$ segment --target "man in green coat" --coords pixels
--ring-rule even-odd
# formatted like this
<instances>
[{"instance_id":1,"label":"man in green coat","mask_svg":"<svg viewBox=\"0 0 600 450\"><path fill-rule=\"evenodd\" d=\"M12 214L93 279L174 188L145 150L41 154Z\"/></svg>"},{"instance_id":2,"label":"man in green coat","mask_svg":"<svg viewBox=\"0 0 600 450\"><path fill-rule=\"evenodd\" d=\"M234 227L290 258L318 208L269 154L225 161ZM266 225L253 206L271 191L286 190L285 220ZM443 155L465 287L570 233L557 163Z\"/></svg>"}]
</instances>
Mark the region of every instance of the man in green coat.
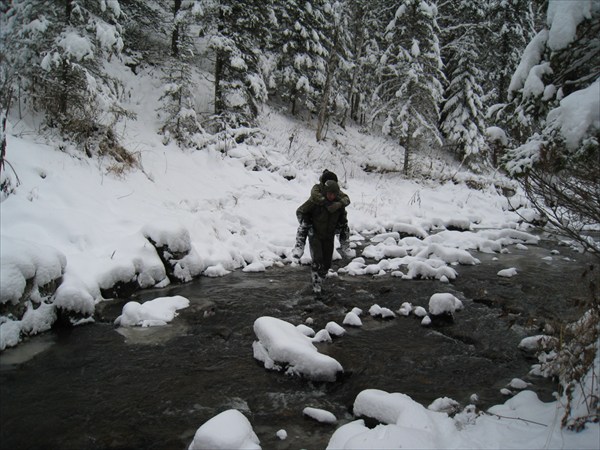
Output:
<instances>
[{"instance_id":1,"label":"man in green coat","mask_svg":"<svg viewBox=\"0 0 600 450\"><path fill-rule=\"evenodd\" d=\"M312 196L298 208L296 214L300 223L309 224L308 237L312 258L311 272L312 276L313 291L317 294L321 293L323 280L331 266L334 247L335 234L341 221L346 220L346 213L344 205L339 201L340 190L336 181L328 180L324 183L323 190L325 201L321 203L313 200Z\"/></svg>"},{"instance_id":2,"label":"man in green coat","mask_svg":"<svg viewBox=\"0 0 600 450\"><path fill-rule=\"evenodd\" d=\"M314 203L320 205L325 204L327 200L325 196L324 186L327 181L332 180L338 183L338 178L335 173L325 169L320 177L319 182L312 187L310 196L310 200ZM299 260L304 251L306 241L311 223L304 221L298 215L299 225L297 230L295 247L292 251L292 258ZM340 220L336 232L339 236L340 245L342 254L347 256L351 256L351 251L349 243L349 237L350 233L348 225L346 213L344 209L344 213ZM340 189L336 199L345 209L350 203L350 198Z\"/></svg>"}]
</instances>

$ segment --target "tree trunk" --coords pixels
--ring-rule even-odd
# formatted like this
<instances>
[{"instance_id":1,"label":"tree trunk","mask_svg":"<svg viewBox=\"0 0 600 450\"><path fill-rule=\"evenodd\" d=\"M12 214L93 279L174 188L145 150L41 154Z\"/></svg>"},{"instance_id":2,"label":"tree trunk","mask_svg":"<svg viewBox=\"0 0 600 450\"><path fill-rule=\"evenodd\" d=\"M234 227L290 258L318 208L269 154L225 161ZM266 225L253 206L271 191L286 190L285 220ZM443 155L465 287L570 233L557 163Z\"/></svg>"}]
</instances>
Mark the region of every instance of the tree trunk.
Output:
<instances>
[{"instance_id":1,"label":"tree trunk","mask_svg":"<svg viewBox=\"0 0 600 450\"><path fill-rule=\"evenodd\" d=\"M73 0L66 0L65 3L65 17L66 23L70 23L70 19L72 11L72 6Z\"/></svg>"},{"instance_id":2,"label":"tree trunk","mask_svg":"<svg viewBox=\"0 0 600 450\"><path fill-rule=\"evenodd\" d=\"M323 130L329 117L328 109L330 94L331 96L331 89L333 78L333 73L337 65L337 55L332 51L329 62L327 72L326 79L321 102L317 125L316 136L317 141L320 141L324 139Z\"/></svg>"},{"instance_id":3,"label":"tree trunk","mask_svg":"<svg viewBox=\"0 0 600 450\"><path fill-rule=\"evenodd\" d=\"M358 93L356 91L356 85L358 80L358 76L361 69L359 62L362 55L364 39L361 32L357 48L357 52L356 63L353 71L350 89L349 90L349 99L348 99L350 107L350 118L356 121L358 116L358 110L360 102L360 98Z\"/></svg>"},{"instance_id":4,"label":"tree trunk","mask_svg":"<svg viewBox=\"0 0 600 450\"><path fill-rule=\"evenodd\" d=\"M221 51L217 50L216 54L215 69L214 94L215 114L221 114L224 110L224 106L222 88L223 66L223 55Z\"/></svg>"},{"instance_id":5,"label":"tree trunk","mask_svg":"<svg viewBox=\"0 0 600 450\"><path fill-rule=\"evenodd\" d=\"M403 169L403 175L408 176L410 164L410 154L411 132L411 128L409 125L409 127L406 139L404 140L404 144L401 140L400 144L404 146L405 151Z\"/></svg>"},{"instance_id":6,"label":"tree trunk","mask_svg":"<svg viewBox=\"0 0 600 450\"><path fill-rule=\"evenodd\" d=\"M181 8L182 0L174 0L174 5L173 9L174 17L174 26L172 34L171 45L172 56L177 57L179 54L180 24L177 21L177 17L178 13Z\"/></svg>"},{"instance_id":7,"label":"tree trunk","mask_svg":"<svg viewBox=\"0 0 600 450\"><path fill-rule=\"evenodd\" d=\"M324 139L323 130L329 117L328 110L329 101L331 93L331 89L333 81L334 71L336 70L338 57L337 56L336 48L338 44L338 35L337 29L333 37L333 41L327 66L327 71L318 118L316 134L316 140L320 141Z\"/></svg>"}]
</instances>

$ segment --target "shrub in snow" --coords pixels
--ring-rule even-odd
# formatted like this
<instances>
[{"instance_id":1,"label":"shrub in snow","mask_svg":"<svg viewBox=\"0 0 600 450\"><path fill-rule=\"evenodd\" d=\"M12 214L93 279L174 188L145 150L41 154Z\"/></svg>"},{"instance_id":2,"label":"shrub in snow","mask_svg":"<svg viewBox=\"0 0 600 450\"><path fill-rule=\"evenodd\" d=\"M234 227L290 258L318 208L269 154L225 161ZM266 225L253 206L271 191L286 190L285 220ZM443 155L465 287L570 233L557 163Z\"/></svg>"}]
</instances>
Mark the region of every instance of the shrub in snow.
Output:
<instances>
[{"instance_id":1,"label":"shrub in snow","mask_svg":"<svg viewBox=\"0 0 600 450\"><path fill-rule=\"evenodd\" d=\"M254 358L262 362L265 368L271 370L286 370L286 374L302 376L317 381L335 381L338 373L343 372L343 368L335 359L320 353L308 337L291 324L276 318L265 316L257 319L254 324L254 331L259 340L253 343ZM321 330L315 338L323 331L328 334L325 330Z\"/></svg>"},{"instance_id":2,"label":"shrub in snow","mask_svg":"<svg viewBox=\"0 0 600 450\"><path fill-rule=\"evenodd\" d=\"M541 358L547 354L543 353L539 356L541 363L540 372L545 376L558 378L560 383L561 402L564 406L564 413L561 419L561 425L569 429L579 431L585 427L587 423L598 422L597 414L599 402L598 393L598 387L600 383L600 310L597 305L584 313L580 319L565 326L563 338L560 342L555 338L545 341L546 346L550 346L553 351L552 356Z\"/></svg>"},{"instance_id":3,"label":"shrub in snow","mask_svg":"<svg viewBox=\"0 0 600 450\"><path fill-rule=\"evenodd\" d=\"M240 412L234 409L230 409L221 413L204 423L196 432L192 442L189 447L189 450L230 450L235 449L260 450L260 442L253 430L252 426L247 418Z\"/></svg>"}]
</instances>

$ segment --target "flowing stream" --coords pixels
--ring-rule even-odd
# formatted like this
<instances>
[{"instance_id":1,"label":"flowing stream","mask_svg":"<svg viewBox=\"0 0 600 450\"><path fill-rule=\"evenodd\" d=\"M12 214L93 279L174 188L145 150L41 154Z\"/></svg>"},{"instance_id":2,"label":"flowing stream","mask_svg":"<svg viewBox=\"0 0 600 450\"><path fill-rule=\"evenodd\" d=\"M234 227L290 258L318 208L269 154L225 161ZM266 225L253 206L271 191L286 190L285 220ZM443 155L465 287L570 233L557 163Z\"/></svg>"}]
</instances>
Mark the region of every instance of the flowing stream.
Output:
<instances>
[{"instance_id":1,"label":"flowing stream","mask_svg":"<svg viewBox=\"0 0 600 450\"><path fill-rule=\"evenodd\" d=\"M403 280L387 275L379 278L342 276L327 280L323 298L316 301L309 288L309 267L272 268L261 274L237 271L223 278L200 278L188 284L141 292L131 299L108 301L98 305L95 324L57 330L33 338L0 354L0 445L2 449L186 449L197 428L210 418L231 407L241 410L249 419L264 449L324 449L337 426L352 420L352 405L358 393L369 388L404 393L426 406L438 397L449 397L466 406L472 394L479 395L478 407L483 409L506 400L500 392L515 376L532 383L532 387L544 401L550 401L554 387L549 380L527 376L533 360L516 348L522 337L541 333L543 327L578 318L588 294L583 272L589 268L590 259L547 239L523 251L511 246L509 255L474 254L482 263L475 266L457 266L458 278L449 284L428 280ZM319 350L338 360L345 369L344 377L333 383L315 383L266 370L252 357L253 321L267 314L299 325L312 317L315 332L332 320L341 325L346 312L355 306L364 310L362 328L345 327L348 333L329 344L318 344ZM192 303L168 326L149 328L114 328L113 323L127 300L143 301L180 294ZM461 299L466 307L455 315L454 323L438 323L424 328L415 316L383 320L368 316L369 307L376 303L396 311L405 300L426 308L431 294L448 291ZM302 415L305 406L327 409L338 417L337 425L324 425ZM511 278L498 277L498 270L515 266L519 274ZM275 432L285 428L288 438L280 441Z\"/></svg>"}]
</instances>

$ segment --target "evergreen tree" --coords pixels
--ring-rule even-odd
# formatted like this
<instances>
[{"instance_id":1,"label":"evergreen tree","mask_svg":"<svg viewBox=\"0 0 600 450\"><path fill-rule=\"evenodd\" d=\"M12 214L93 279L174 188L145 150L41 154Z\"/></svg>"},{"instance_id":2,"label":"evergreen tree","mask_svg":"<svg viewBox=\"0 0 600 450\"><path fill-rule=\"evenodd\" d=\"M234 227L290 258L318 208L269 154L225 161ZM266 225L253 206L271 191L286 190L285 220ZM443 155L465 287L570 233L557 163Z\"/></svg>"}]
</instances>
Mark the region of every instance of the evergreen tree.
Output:
<instances>
[{"instance_id":1,"label":"evergreen tree","mask_svg":"<svg viewBox=\"0 0 600 450\"><path fill-rule=\"evenodd\" d=\"M342 94L349 91L349 76L351 65L351 54L349 50L350 37L348 31L347 5L341 1L337 1L324 8L324 22L329 25L325 28L326 43L328 54L326 65L326 77L319 106L316 136L317 142L325 138L324 130L330 116L338 111L342 119L349 106L347 98Z\"/></svg>"},{"instance_id":2,"label":"evergreen tree","mask_svg":"<svg viewBox=\"0 0 600 450\"><path fill-rule=\"evenodd\" d=\"M302 106L312 113L316 112L327 76L326 71L329 54L327 47L325 31L325 16L324 12L326 0L316 0L304 1L291 0L278 4L276 10L279 27L275 45L281 48L276 71L276 92L291 105L291 113L296 114Z\"/></svg>"},{"instance_id":3,"label":"evergreen tree","mask_svg":"<svg viewBox=\"0 0 600 450\"><path fill-rule=\"evenodd\" d=\"M513 124L523 136L517 148L510 151L505 164L510 173L520 176L529 198L555 227L575 238L586 248L591 248L587 238L581 236L581 229L589 224L596 224L600 218L600 126L597 119L600 108L600 80L597 63L600 57L600 9L589 2L553 2L548 5L546 27L539 32L527 46L518 68L511 80L509 94L515 111Z\"/></svg>"},{"instance_id":4,"label":"evergreen tree","mask_svg":"<svg viewBox=\"0 0 600 450\"><path fill-rule=\"evenodd\" d=\"M447 25L445 29L445 44L443 48L448 83L445 93L445 102L442 113L441 128L446 138L447 144L472 170L479 171L487 164L487 148L484 136L485 130L482 82L484 78L479 68L482 59L480 54L481 50L478 46L485 24L485 11L478 0L461 0L453 3L447 13Z\"/></svg>"},{"instance_id":5,"label":"evergreen tree","mask_svg":"<svg viewBox=\"0 0 600 450\"><path fill-rule=\"evenodd\" d=\"M174 17L171 38L171 57L167 65L162 79L164 83L163 93L159 99L163 102L159 110L164 114L163 125L161 129L166 144L172 137L181 145L187 146L192 145L199 147L203 146L203 137L204 131L199 122L194 106L193 84L192 77L192 65L196 54L190 30L191 25L194 21L194 17L197 12L193 7L194 3L175 0L173 8Z\"/></svg>"},{"instance_id":6,"label":"evergreen tree","mask_svg":"<svg viewBox=\"0 0 600 450\"><path fill-rule=\"evenodd\" d=\"M404 173L408 174L411 154L428 145L441 145L441 138L438 130L439 112L443 89L442 82L444 78L438 40L439 31L436 19L437 8L423 0L403 0L397 3L398 7L393 18L386 28L385 40L388 44L384 51L378 71L379 83L374 96L381 105L376 114L384 116L383 131L398 139L405 150Z\"/></svg>"},{"instance_id":7,"label":"evergreen tree","mask_svg":"<svg viewBox=\"0 0 600 450\"><path fill-rule=\"evenodd\" d=\"M266 101L268 93L261 66L263 54L270 41L270 28L274 23L274 16L270 1L248 0L224 0L216 1L204 0L203 5L205 35L208 39L210 48L215 54L214 77L215 94L214 99L216 116L224 114L228 117L227 121L234 125L248 125L257 116L260 105Z\"/></svg>"},{"instance_id":8,"label":"evergreen tree","mask_svg":"<svg viewBox=\"0 0 600 450\"><path fill-rule=\"evenodd\" d=\"M119 22L122 12L118 1L66 0L62 2L26 0L17 0L12 3L3 20L3 38L6 44L3 58L14 71L11 77L12 83L18 87L14 92L20 92L19 104L42 112L48 124L56 125L76 139L86 141L98 132L98 127L109 127L126 111L118 104L119 84L103 72L103 62L120 53L123 47ZM93 151L93 145L86 149Z\"/></svg>"},{"instance_id":9,"label":"evergreen tree","mask_svg":"<svg viewBox=\"0 0 600 450\"><path fill-rule=\"evenodd\" d=\"M533 5L531 0L495 0L481 4L484 14L484 19L489 30L485 35L485 39L478 43L480 54L484 57L482 66L485 76L480 80L485 92L493 93L488 104L506 103L510 80L519 63L522 54L527 44L534 35L534 25L535 17L533 11Z\"/></svg>"}]
</instances>

